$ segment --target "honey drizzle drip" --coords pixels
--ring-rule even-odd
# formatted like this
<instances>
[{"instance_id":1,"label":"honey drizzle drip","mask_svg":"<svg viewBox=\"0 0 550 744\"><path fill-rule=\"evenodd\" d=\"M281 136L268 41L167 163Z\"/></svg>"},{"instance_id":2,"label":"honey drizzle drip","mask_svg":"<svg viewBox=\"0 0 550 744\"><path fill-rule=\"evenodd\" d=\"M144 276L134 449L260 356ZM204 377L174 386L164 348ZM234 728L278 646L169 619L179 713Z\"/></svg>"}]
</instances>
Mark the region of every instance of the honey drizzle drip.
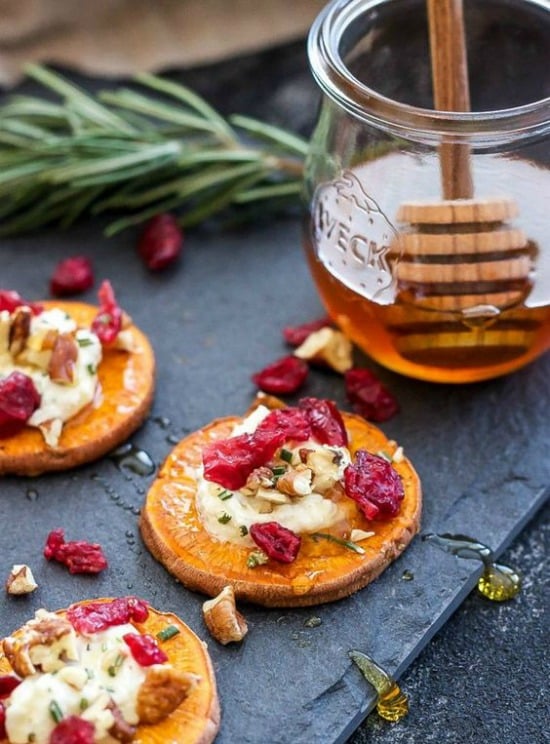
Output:
<instances>
[{"instance_id":1,"label":"honey drizzle drip","mask_svg":"<svg viewBox=\"0 0 550 744\"><path fill-rule=\"evenodd\" d=\"M521 577L513 568L495 562L492 550L487 546L470 537L463 535L446 533L439 535L432 533L428 533L421 538L435 545L444 551L461 558L481 560L484 566L483 573L477 584L478 591L489 600L499 602L509 600L517 596L521 589Z\"/></svg>"},{"instance_id":2,"label":"honey drizzle drip","mask_svg":"<svg viewBox=\"0 0 550 744\"><path fill-rule=\"evenodd\" d=\"M406 696L392 678L377 664L368 655L356 650L351 650L348 655L358 667L365 678L376 690L378 697L376 707L378 715L384 719L394 722L401 720L408 712L408 701Z\"/></svg>"}]
</instances>

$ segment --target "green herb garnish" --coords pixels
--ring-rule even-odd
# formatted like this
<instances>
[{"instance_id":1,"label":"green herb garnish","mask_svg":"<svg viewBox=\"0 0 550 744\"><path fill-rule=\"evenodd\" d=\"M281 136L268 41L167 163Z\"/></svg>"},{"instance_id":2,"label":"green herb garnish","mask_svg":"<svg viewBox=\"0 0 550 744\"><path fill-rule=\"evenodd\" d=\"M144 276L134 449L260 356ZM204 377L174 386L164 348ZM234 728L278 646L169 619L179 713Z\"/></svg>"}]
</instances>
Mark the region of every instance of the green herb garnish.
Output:
<instances>
[{"instance_id":1,"label":"green herb garnish","mask_svg":"<svg viewBox=\"0 0 550 744\"><path fill-rule=\"evenodd\" d=\"M63 713L59 705L56 700L51 700L48 707L50 715L56 724L63 720Z\"/></svg>"},{"instance_id":2,"label":"green herb garnish","mask_svg":"<svg viewBox=\"0 0 550 744\"><path fill-rule=\"evenodd\" d=\"M247 535L249 531L246 525L241 525L239 528L240 535L243 537Z\"/></svg>"},{"instance_id":3,"label":"green herb garnish","mask_svg":"<svg viewBox=\"0 0 550 744\"><path fill-rule=\"evenodd\" d=\"M125 656L121 654L118 654L114 662L114 664L108 667L108 673L111 677L115 677L120 668L125 660Z\"/></svg>"},{"instance_id":4,"label":"green herb garnish","mask_svg":"<svg viewBox=\"0 0 550 744\"><path fill-rule=\"evenodd\" d=\"M85 698L81 698L79 705L80 710L82 711L86 710L89 706L89 701Z\"/></svg>"},{"instance_id":5,"label":"green herb garnish","mask_svg":"<svg viewBox=\"0 0 550 744\"><path fill-rule=\"evenodd\" d=\"M375 454L379 457L380 457L390 463L392 463L393 459L391 455L382 450L380 450Z\"/></svg>"},{"instance_id":6,"label":"green herb garnish","mask_svg":"<svg viewBox=\"0 0 550 744\"><path fill-rule=\"evenodd\" d=\"M283 475L286 471L287 470L285 466L273 466L275 467L271 468L273 475L277 477Z\"/></svg>"},{"instance_id":7,"label":"green herb garnish","mask_svg":"<svg viewBox=\"0 0 550 744\"><path fill-rule=\"evenodd\" d=\"M231 521L232 517L231 515L225 512L222 513L222 514L218 516L217 521L222 524L226 524L230 521Z\"/></svg>"},{"instance_id":8,"label":"green herb garnish","mask_svg":"<svg viewBox=\"0 0 550 744\"><path fill-rule=\"evenodd\" d=\"M284 448L283 447L280 451L280 458L290 464L292 461L293 457L293 453L290 451Z\"/></svg>"},{"instance_id":9,"label":"green herb garnish","mask_svg":"<svg viewBox=\"0 0 550 744\"><path fill-rule=\"evenodd\" d=\"M255 551L250 553L247 560L247 567L254 568L260 565L267 563L268 559L267 555L261 551Z\"/></svg>"},{"instance_id":10,"label":"green herb garnish","mask_svg":"<svg viewBox=\"0 0 550 744\"><path fill-rule=\"evenodd\" d=\"M1 234L23 233L51 223L67 227L81 216L118 212L118 217L106 227L109 236L162 212L179 210L183 226L197 225L214 214L238 208L241 220L255 216L250 207L257 204L256 214L296 204L301 193L304 162L308 149L307 140L285 130L248 117L234 115L225 119L192 90L162 77L145 74L135 76L140 89L122 87L91 94L43 66L26 65L26 74L44 87L43 95L11 96L0 108L0 188L2 220Z\"/></svg>"},{"instance_id":11,"label":"green herb garnish","mask_svg":"<svg viewBox=\"0 0 550 744\"><path fill-rule=\"evenodd\" d=\"M77 338L77 344L82 348L88 347L92 345L93 345L93 343L92 339L84 337L85 338Z\"/></svg>"},{"instance_id":12,"label":"green herb garnish","mask_svg":"<svg viewBox=\"0 0 550 744\"><path fill-rule=\"evenodd\" d=\"M179 634L180 630L174 625L170 625L165 628L157 633L156 636L159 640L163 642L168 640Z\"/></svg>"},{"instance_id":13,"label":"green herb garnish","mask_svg":"<svg viewBox=\"0 0 550 744\"><path fill-rule=\"evenodd\" d=\"M95 375L97 371L97 368L92 364L88 364L86 367L87 370L90 375Z\"/></svg>"},{"instance_id":14,"label":"green herb garnish","mask_svg":"<svg viewBox=\"0 0 550 744\"><path fill-rule=\"evenodd\" d=\"M233 496L233 492L227 489L224 489L218 493L218 496L222 501L227 500Z\"/></svg>"},{"instance_id":15,"label":"green herb garnish","mask_svg":"<svg viewBox=\"0 0 550 744\"><path fill-rule=\"evenodd\" d=\"M318 538L325 539L340 545L359 554L364 554L365 550L360 546L353 542L335 536L328 533L323 533L317 532L310 535L316 542Z\"/></svg>"}]
</instances>

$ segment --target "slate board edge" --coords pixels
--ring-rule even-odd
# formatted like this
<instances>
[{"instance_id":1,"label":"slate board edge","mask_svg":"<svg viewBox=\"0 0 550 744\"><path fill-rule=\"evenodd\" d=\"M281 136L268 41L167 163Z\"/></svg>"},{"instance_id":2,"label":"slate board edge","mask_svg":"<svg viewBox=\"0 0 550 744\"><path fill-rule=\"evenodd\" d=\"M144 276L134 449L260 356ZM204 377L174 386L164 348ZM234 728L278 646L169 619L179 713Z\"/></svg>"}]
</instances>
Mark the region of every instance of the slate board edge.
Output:
<instances>
[{"instance_id":1,"label":"slate board edge","mask_svg":"<svg viewBox=\"0 0 550 744\"><path fill-rule=\"evenodd\" d=\"M474 589L483 569L479 565L461 586L452 601L447 604L444 610L434 622L428 631L424 634L419 642L401 662L393 674L395 679L398 680L462 603L469 593ZM493 551L496 558L500 557L542 508L550 498L550 485L541 489L536 495L529 508L501 542ZM374 709L378 698L371 690L369 683L365 681L365 702L355 717L351 719L332 744L344 744ZM360 673L352 661L350 667L345 676L354 675L355 679Z\"/></svg>"}]
</instances>

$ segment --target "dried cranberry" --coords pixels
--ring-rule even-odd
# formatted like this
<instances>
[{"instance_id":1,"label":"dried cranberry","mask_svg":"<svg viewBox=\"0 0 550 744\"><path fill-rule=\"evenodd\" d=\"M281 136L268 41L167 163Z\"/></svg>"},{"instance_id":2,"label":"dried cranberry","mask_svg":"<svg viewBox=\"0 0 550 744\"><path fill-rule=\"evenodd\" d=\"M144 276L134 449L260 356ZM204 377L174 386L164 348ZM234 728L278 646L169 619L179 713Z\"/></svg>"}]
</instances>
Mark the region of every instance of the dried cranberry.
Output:
<instances>
[{"instance_id":1,"label":"dried cranberry","mask_svg":"<svg viewBox=\"0 0 550 744\"><path fill-rule=\"evenodd\" d=\"M108 564L100 545L96 543L89 543L85 541L73 541L65 542L63 529L56 529L49 533L44 550L44 556L49 560L55 560L67 566L71 574L82 573L98 573L106 568Z\"/></svg>"},{"instance_id":2,"label":"dried cranberry","mask_svg":"<svg viewBox=\"0 0 550 744\"><path fill-rule=\"evenodd\" d=\"M151 635L144 634L127 633L123 637L131 652L134 659L142 666L146 667L155 664L161 664L167 661L168 657L164 651L160 649L156 641Z\"/></svg>"},{"instance_id":3,"label":"dried cranberry","mask_svg":"<svg viewBox=\"0 0 550 744\"><path fill-rule=\"evenodd\" d=\"M268 557L279 562L286 563L290 563L294 561L300 548L302 538L291 530L284 527L277 522L272 521L264 523L257 523L250 526L249 533L254 542L266 553Z\"/></svg>"},{"instance_id":4,"label":"dried cranberry","mask_svg":"<svg viewBox=\"0 0 550 744\"><path fill-rule=\"evenodd\" d=\"M77 632L89 634L99 632L113 626L122 625L131 621L142 624L147 618L149 614L147 604L142 600L131 596L119 598L106 602L91 602L71 606L67 612L67 618Z\"/></svg>"},{"instance_id":5,"label":"dried cranberry","mask_svg":"<svg viewBox=\"0 0 550 744\"><path fill-rule=\"evenodd\" d=\"M404 497L404 490L401 478L388 461L365 450L357 450L353 463L347 466L344 472L344 486L346 495L357 503L358 507L367 519L372 520L378 517L383 518L390 518L396 516L400 508L400 504Z\"/></svg>"},{"instance_id":6,"label":"dried cranberry","mask_svg":"<svg viewBox=\"0 0 550 744\"><path fill-rule=\"evenodd\" d=\"M295 407L290 407L286 408L272 410L259 424L256 431L270 431L281 432L284 436L284 441L294 440L297 441L304 441L310 438L311 434L311 429L308 417L305 411Z\"/></svg>"},{"instance_id":7,"label":"dried cranberry","mask_svg":"<svg viewBox=\"0 0 550 744\"><path fill-rule=\"evenodd\" d=\"M0 701L0 740L7 739L7 733L5 728L6 712L4 703Z\"/></svg>"},{"instance_id":8,"label":"dried cranberry","mask_svg":"<svg viewBox=\"0 0 550 744\"><path fill-rule=\"evenodd\" d=\"M206 480L211 481L231 490L236 490L242 487L253 470L263 465L271 459L276 451L286 441L281 431L257 431L252 434L248 433L222 440L216 441L204 448L203 453L204 476Z\"/></svg>"},{"instance_id":9,"label":"dried cranberry","mask_svg":"<svg viewBox=\"0 0 550 744\"><path fill-rule=\"evenodd\" d=\"M95 728L92 723L74 715L72 715L59 722L50 735L49 744L94 744L95 738Z\"/></svg>"},{"instance_id":10,"label":"dried cranberry","mask_svg":"<svg viewBox=\"0 0 550 744\"><path fill-rule=\"evenodd\" d=\"M309 397L299 400L299 407L306 412L310 424L312 435L319 443L328 445L339 446L346 446L348 442L347 432L341 415L334 401Z\"/></svg>"},{"instance_id":11,"label":"dried cranberry","mask_svg":"<svg viewBox=\"0 0 550 744\"><path fill-rule=\"evenodd\" d=\"M0 675L0 698L10 695L13 690L21 683L21 679L13 675Z\"/></svg>"},{"instance_id":12,"label":"dried cranberry","mask_svg":"<svg viewBox=\"0 0 550 744\"><path fill-rule=\"evenodd\" d=\"M94 282L93 268L90 260L83 256L74 256L63 260L58 263L50 280L50 290L53 295L59 297L72 295L81 293L92 287Z\"/></svg>"},{"instance_id":13,"label":"dried cranberry","mask_svg":"<svg viewBox=\"0 0 550 744\"><path fill-rule=\"evenodd\" d=\"M290 345L296 347L300 346L307 338L311 334L323 328L330 326L332 323L331 319L327 316L315 320L298 326L283 328L283 336L286 342Z\"/></svg>"},{"instance_id":14,"label":"dried cranberry","mask_svg":"<svg viewBox=\"0 0 550 744\"><path fill-rule=\"evenodd\" d=\"M400 405L391 393L370 370L354 368L345 373L345 386L348 399L352 404L354 410L368 420L378 422L384 422L400 411Z\"/></svg>"},{"instance_id":15,"label":"dried cranberry","mask_svg":"<svg viewBox=\"0 0 550 744\"><path fill-rule=\"evenodd\" d=\"M252 375L252 381L262 390L271 394L285 394L292 393L299 389L306 380L309 370L307 363L303 360L291 355L279 359Z\"/></svg>"},{"instance_id":16,"label":"dried cranberry","mask_svg":"<svg viewBox=\"0 0 550 744\"><path fill-rule=\"evenodd\" d=\"M148 269L154 271L163 269L177 260L181 252L183 243L183 232L177 220L173 215L168 213L157 215L147 222L141 234L138 244L138 252Z\"/></svg>"},{"instance_id":17,"label":"dried cranberry","mask_svg":"<svg viewBox=\"0 0 550 744\"><path fill-rule=\"evenodd\" d=\"M122 327L122 310L117 303L112 285L108 280L104 280L101 285L98 294L100 304L98 313L92 322L91 329L98 337L102 345L110 345L115 341Z\"/></svg>"},{"instance_id":18,"label":"dried cranberry","mask_svg":"<svg viewBox=\"0 0 550 744\"><path fill-rule=\"evenodd\" d=\"M0 438L10 437L22 430L36 409L40 406L41 398L31 378L21 372L15 371L6 377L0 380Z\"/></svg>"},{"instance_id":19,"label":"dried cranberry","mask_svg":"<svg viewBox=\"0 0 550 744\"><path fill-rule=\"evenodd\" d=\"M18 307L25 306L29 307L34 315L38 315L43 311L43 307L39 304L26 301L15 291L10 290L0 290L0 311L5 311L6 309L9 313L13 313Z\"/></svg>"}]
</instances>

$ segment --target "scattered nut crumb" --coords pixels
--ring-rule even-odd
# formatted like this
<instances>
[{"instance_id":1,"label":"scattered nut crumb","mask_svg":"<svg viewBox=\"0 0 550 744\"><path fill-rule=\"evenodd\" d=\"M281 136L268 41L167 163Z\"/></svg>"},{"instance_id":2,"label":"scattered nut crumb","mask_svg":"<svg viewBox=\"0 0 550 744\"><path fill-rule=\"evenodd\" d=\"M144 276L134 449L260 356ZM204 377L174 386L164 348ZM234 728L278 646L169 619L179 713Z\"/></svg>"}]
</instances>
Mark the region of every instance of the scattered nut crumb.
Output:
<instances>
[{"instance_id":1,"label":"scattered nut crumb","mask_svg":"<svg viewBox=\"0 0 550 744\"><path fill-rule=\"evenodd\" d=\"M17 595L21 595L30 593L37 589L38 586L33 576L31 569L26 564L14 564L6 582L6 591L10 594Z\"/></svg>"},{"instance_id":2,"label":"scattered nut crumb","mask_svg":"<svg viewBox=\"0 0 550 744\"><path fill-rule=\"evenodd\" d=\"M342 332L329 327L325 327L309 335L306 339L294 352L296 357L315 363L319 363L330 367L337 372L342 374L353 367L352 352L353 348L351 342Z\"/></svg>"},{"instance_id":3,"label":"scattered nut crumb","mask_svg":"<svg viewBox=\"0 0 550 744\"><path fill-rule=\"evenodd\" d=\"M352 529L350 536L350 540L353 542L359 542L363 540L371 537L375 535L375 532L371 531L366 531L359 529Z\"/></svg>"},{"instance_id":4,"label":"scattered nut crumb","mask_svg":"<svg viewBox=\"0 0 550 744\"><path fill-rule=\"evenodd\" d=\"M203 603L203 614L205 623L212 636L219 642L224 645L233 642L238 642L242 640L248 631L247 623L244 617L237 611L233 587L228 585L214 598Z\"/></svg>"}]
</instances>

